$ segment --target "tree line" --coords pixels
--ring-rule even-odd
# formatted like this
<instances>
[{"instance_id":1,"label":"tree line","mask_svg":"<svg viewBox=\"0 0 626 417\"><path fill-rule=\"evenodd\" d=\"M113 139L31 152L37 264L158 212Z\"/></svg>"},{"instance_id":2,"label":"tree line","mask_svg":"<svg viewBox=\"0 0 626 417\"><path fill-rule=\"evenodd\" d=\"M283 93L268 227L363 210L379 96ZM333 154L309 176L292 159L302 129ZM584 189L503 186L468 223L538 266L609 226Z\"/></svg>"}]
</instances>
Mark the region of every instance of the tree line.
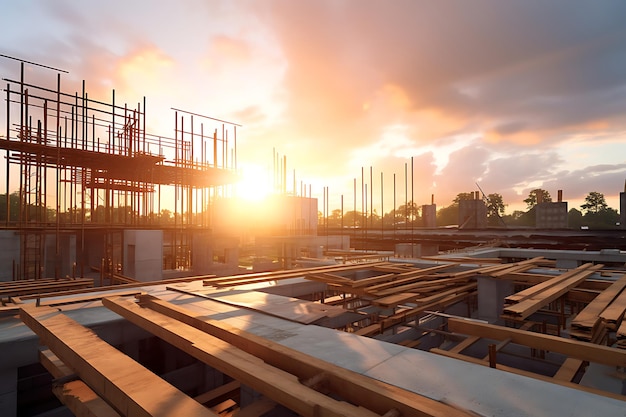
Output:
<instances>
[{"instance_id":1,"label":"tree line","mask_svg":"<svg viewBox=\"0 0 626 417\"><path fill-rule=\"evenodd\" d=\"M338 209L333 210L325 220L322 213L318 213L320 226L351 228L393 228L418 227L423 225L421 209L416 203L410 201L381 216L375 209L367 213L353 210L343 213ZM546 203L553 202L550 192L539 188L530 191L528 197L522 201L527 205L527 211L515 210L510 214L504 215L506 205L501 194L495 193L484 195L482 199L486 204L488 226L525 227L535 226L536 206L541 202ZM590 229L614 229L619 227L619 213L614 209L608 206L604 195L599 192L592 191L585 198L585 202L580 206L580 210L572 207L568 212L568 227L576 230L586 226ZM451 204L441 208L436 212L437 226L457 225L459 221L459 208L461 200L474 200L474 193L459 193L453 200Z\"/></svg>"}]
</instances>

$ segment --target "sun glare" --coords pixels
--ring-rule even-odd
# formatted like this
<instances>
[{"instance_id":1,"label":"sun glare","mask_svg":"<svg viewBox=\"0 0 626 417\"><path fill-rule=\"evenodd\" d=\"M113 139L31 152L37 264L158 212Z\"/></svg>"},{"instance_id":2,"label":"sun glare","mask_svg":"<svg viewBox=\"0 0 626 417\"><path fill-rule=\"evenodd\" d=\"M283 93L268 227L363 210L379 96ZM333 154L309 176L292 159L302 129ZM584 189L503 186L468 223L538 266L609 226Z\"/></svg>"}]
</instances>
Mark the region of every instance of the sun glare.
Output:
<instances>
[{"instance_id":1,"label":"sun glare","mask_svg":"<svg viewBox=\"0 0 626 417\"><path fill-rule=\"evenodd\" d=\"M259 202L263 200L271 194L272 190L270 178L267 170L257 166L250 166L243 169L242 172L240 181L236 184L236 194L239 198L250 201Z\"/></svg>"}]
</instances>

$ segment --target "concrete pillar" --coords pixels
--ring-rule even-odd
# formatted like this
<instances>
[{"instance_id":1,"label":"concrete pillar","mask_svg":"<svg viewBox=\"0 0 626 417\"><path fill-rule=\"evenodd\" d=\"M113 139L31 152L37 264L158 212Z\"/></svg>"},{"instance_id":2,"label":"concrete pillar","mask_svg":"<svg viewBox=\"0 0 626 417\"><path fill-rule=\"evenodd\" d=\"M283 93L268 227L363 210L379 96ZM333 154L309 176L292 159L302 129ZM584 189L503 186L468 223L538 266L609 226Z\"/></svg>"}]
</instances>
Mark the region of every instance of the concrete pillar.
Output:
<instances>
[{"instance_id":1,"label":"concrete pillar","mask_svg":"<svg viewBox=\"0 0 626 417\"><path fill-rule=\"evenodd\" d=\"M124 275L134 278L140 281L153 281L162 279L163 275L163 231L159 230L124 230Z\"/></svg>"},{"instance_id":2,"label":"concrete pillar","mask_svg":"<svg viewBox=\"0 0 626 417\"><path fill-rule=\"evenodd\" d=\"M621 192L623 193L619 193L619 225L620 229L626 229L626 192Z\"/></svg>"},{"instance_id":3,"label":"concrete pillar","mask_svg":"<svg viewBox=\"0 0 626 417\"><path fill-rule=\"evenodd\" d=\"M504 302L504 298L514 293L513 281L503 280L480 276L477 277L478 301L478 318L492 323L496 322L500 317L503 311Z\"/></svg>"},{"instance_id":4,"label":"concrete pillar","mask_svg":"<svg viewBox=\"0 0 626 417\"><path fill-rule=\"evenodd\" d=\"M422 215L423 227L432 228L436 228L436 204L432 204L430 205L422 205Z\"/></svg>"},{"instance_id":5,"label":"concrete pillar","mask_svg":"<svg viewBox=\"0 0 626 417\"><path fill-rule=\"evenodd\" d=\"M467 229L482 229L487 227L487 211L485 203L481 200L476 198L473 200L461 200L459 203L459 214L458 223L460 228Z\"/></svg>"},{"instance_id":6,"label":"concrete pillar","mask_svg":"<svg viewBox=\"0 0 626 417\"><path fill-rule=\"evenodd\" d=\"M213 244L210 232L198 232L193 234L192 249L192 266L194 274L199 275L209 274L213 265Z\"/></svg>"}]
</instances>

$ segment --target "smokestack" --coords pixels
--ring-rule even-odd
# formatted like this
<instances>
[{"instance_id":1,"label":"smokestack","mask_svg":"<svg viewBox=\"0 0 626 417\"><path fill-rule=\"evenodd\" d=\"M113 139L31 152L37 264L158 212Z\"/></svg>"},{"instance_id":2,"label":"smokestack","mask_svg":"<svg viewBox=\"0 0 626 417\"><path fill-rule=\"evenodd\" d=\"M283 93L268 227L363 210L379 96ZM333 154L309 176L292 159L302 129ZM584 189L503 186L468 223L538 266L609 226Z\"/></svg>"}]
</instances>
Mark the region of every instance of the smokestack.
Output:
<instances>
[{"instance_id":1,"label":"smokestack","mask_svg":"<svg viewBox=\"0 0 626 417\"><path fill-rule=\"evenodd\" d=\"M558 196L558 199L557 200L559 203L562 202L562 190L558 190L557 192Z\"/></svg>"},{"instance_id":2,"label":"smokestack","mask_svg":"<svg viewBox=\"0 0 626 417\"><path fill-rule=\"evenodd\" d=\"M431 205L434 205L434 194L431 194Z\"/></svg>"}]
</instances>

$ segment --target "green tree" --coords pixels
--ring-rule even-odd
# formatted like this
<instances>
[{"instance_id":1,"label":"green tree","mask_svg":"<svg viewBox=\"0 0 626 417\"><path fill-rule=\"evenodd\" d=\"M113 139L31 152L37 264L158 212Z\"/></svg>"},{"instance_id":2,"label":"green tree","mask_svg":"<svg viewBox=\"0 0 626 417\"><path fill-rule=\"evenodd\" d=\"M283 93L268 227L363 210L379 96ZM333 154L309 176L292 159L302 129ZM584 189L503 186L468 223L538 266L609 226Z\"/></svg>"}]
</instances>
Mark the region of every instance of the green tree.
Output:
<instances>
[{"instance_id":1,"label":"green tree","mask_svg":"<svg viewBox=\"0 0 626 417\"><path fill-rule=\"evenodd\" d=\"M437 211L437 224L442 226L449 225L453 225L458 224L459 220L458 218L459 214L459 205L461 200L474 200L474 193L459 193L453 200L451 205L442 208Z\"/></svg>"},{"instance_id":2,"label":"green tree","mask_svg":"<svg viewBox=\"0 0 626 417\"><path fill-rule=\"evenodd\" d=\"M419 218L420 208L417 204L410 200L406 205L402 204L397 210L397 215L402 217L399 221L404 222L408 225L415 221Z\"/></svg>"},{"instance_id":3,"label":"green tree","mask_svg":"<svg viewBox=\"0 0 626 417\"><path fill-rule=\"evenodd\" d=\"M9 195L9 200L10 208L9 206L10 214L10 221L18 221L20 212L19 214L20 201L18 192L14 192ZM0 221L6 221L7 215L6 194L0 194Z\"/></svg>"},{"instance_id":4,"label":"green tree","mask_svg":"<svg viewBox=\"0 0 626 417\"><path fill-rule=\"evenodd\" d=\"M580 229L581 226L584 225L583 213L575 208L573 208L568 211L568 226L571 228L576 229Z\"/></svg>"},{"instance_id":5,"label":"green tree","mask_svg":"<svg viewBox=\"0 0 626 417\"><path fill-rule=\"evenodd\" d=\"M459 208L458 205L452 204L449 206L440 208L437 212L437 225L443 226L459 224L458 223Z\"/></svg>"},{"instance_id":6,"label":"green tree","mask_svg":"<svg viewBox=\"0 0 626 417\"><path fill-rule=\"evenodd\" d=\"M526 203L529 210L533 208L540 202L552 202L552 199L548 191L538 188L538 189L531 190L527 199L523 200Z\"/></svg>"},{"instance_id":7,"label":"green tree","mask_svg":"<svg viewBox=\"0 0 626 417\"><path fill-rule=\"evenodd\" d=\"M498 193L493 193L488 195L486 199L487 217L490 224L499 224L503 215L504 215L506 204L504 204L502 195Z\"/></svg>"},{"instance_id":8,"label":"green tree","mask_svg":"<svg viewBox=\"0 0 626 417\"><path fill-rule=\"evenodd\" d=\"M580 206L587 213L598 213L608 209L604 194L598 192L592 191L585 198L585 203Z\"/></svg>"},{"instance_id":9,"label":"green tree","mask_svg":"<svg viewBox=\"0 0 626 417\"><path fill-rule=\"evenodd\" d=\"M465 193L460 193L454 198L453 203L454 204L458 205L461 200L473 200L474 198L474 193L469 192L471 193L463 192Z\"/></svg>"}]
</instances>

